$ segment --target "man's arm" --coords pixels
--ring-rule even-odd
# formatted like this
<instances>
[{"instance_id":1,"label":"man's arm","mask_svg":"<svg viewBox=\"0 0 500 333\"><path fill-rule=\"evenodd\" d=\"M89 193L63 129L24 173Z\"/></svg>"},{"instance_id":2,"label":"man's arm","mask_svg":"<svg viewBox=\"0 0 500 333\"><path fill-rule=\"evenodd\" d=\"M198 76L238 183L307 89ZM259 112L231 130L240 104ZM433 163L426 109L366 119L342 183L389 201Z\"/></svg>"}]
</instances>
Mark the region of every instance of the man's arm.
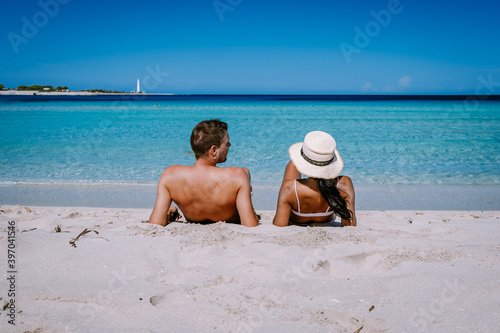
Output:
<instances>
[{"instance_id":1,"label":"man's arm","mask_svg":"<svg viewBox=\"0 0 500 333\"><path fill-rule=\"evenodd\" d=\"M164 172L160 178L157 189L157 195L156 202L149 220L150 223L164 226L168 224L176 214L175 218L178 218L178 212L176 207L170 207L172 201L171 196L166 185L166 172Z\"/></svg>"},{"instance_id":2,"label":"man's arm","mask_svg":"<svg viewBox=\"0 0 500 333\"><path fill-rule=\"evenodd\" d=\"M238 177L240 180L240 187L237 193L236 202L236 206L240 220L241 224L248 227L253 227L258 226L259 222L258 218L255 214L251 199L251 191L250 176L248 171L241 168L238 171L239 174Z\"/></svg>"}]
</instances>

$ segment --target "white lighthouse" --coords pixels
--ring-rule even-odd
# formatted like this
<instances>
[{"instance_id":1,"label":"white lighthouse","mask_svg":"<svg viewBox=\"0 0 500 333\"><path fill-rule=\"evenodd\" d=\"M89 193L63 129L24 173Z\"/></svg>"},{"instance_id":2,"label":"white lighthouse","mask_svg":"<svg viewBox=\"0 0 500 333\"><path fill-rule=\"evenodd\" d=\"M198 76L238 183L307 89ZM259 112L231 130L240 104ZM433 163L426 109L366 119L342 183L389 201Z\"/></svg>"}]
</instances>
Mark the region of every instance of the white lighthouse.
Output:
<instances>
[{"instance_id":1,"label":"white lighthouse","mask_svg":"<svg viewBox=\"0 0 500 333\"><path fill-rule=\"evenodd\" d=\"M137 78L137 93L140 93L140 80L141 79Z\"/></svg>"}]
</instances>

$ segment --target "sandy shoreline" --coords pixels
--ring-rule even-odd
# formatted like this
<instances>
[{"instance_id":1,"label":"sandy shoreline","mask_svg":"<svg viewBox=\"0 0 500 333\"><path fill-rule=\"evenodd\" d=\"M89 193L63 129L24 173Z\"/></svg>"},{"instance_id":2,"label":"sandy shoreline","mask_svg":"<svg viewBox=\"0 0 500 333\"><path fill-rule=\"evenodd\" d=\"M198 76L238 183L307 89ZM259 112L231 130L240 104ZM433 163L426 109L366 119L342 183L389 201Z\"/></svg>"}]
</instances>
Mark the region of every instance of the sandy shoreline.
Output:
<instances>
[{"instance_id":1,"label":"sandy shoreline","mask_svg":"<svg viewBox=\"0 0 500 333\"><path fill-rule=\"evenodd\" d=\"M16 183L11 184L3 183L0 187L0 203L12 205L61 206L107 207L122 208L152 208L156 198L156 183L143 183L139 184L129 183L45 183L34 184ZM356 185L356 208L363 210L416 210L500 210L500 204L498 200L500 196L500 185ZM253 185L252 201L255 209L262 210L275 210L279 190L279 186L264 185L266 186Z\"/></svg>"},{"instance_id":2,"label":"sandy shoreline","mask_svg":"<svg viewBox=\"0 0 500 333\"><path fill-rule=\"evenodd\" d=\"M16 331L7 322L8 309L0 310L0 330L4 332L25 331L56 332L195 332L310 332L495 332L500 323L500 244L500 211L359 211L357 228L312 228L296 227L278 228L271 225L274 211L262 211L262 223L257 229L221 223L206 226L175 222L164 228L143 222L149 218L150 209L122 209L75 207L28 207L1 205L0 216L3 277L0 284L2 306L9 300L6 293L9 287L6 279L7 229L9 221L14 221L18 230L16 237L17 294L16 299ZM86 228L92 231L75 241L76 248L69 243Z\"/></svg>"}]
</instances>

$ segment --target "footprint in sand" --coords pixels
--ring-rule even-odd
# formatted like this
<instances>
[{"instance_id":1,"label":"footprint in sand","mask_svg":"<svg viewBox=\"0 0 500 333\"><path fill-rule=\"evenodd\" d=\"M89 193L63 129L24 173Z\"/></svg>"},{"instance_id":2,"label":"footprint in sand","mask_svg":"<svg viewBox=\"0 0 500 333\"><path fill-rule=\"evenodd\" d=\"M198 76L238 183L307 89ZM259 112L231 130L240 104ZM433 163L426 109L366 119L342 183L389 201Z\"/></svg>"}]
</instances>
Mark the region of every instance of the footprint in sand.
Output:
<instances>
[{"instance_id":1,"label":"footprint in sand","mask_svg":"<svg viewBox=\"0 0 500 333\"><path fill-rule=\"evenodd\" d=\"M73 212L75 213L72 213L65 217L65 219L73 219L77 218L82 217L82 214L78 212Z\"/></svg>"},{"instance_id":2,"label":"footprint in sand","mask_svg":"<svg viewBox=\"0 0 500 333\"><path fill-rule=\"evenodd\" d=\"M361 275L376 271L387 271L391 269L391 266L388 262L388 252L375 251L364 251L362 252L354 253L342 256L337 256L333 258L329 258L330 274L333 277L350 277L356 275Z\"/></svg>"},{"instance_id":3,"label":"footprint in sand","mask_svg":"<svg viewBox=\"0 0 500 333\"><path fill-rule=\"evenodd\" d=\"M358 267L362 269L367 270L379 269L381 265L380 264L386 257L382 253L378 252L363 252L363 253L352 255L347 258L353 261Z\"/></svg>"},{"instance_id":4,"label":"footprint in sand","mask_svg":"<svg viewBox=\"0 0 500 333\"><path fill-rule=\"evenodd\" d=\"M150 303L154 306L156 306L164 301L165 296L159 295L155 295L150 298Z\"/></svg>"}]
</instances>

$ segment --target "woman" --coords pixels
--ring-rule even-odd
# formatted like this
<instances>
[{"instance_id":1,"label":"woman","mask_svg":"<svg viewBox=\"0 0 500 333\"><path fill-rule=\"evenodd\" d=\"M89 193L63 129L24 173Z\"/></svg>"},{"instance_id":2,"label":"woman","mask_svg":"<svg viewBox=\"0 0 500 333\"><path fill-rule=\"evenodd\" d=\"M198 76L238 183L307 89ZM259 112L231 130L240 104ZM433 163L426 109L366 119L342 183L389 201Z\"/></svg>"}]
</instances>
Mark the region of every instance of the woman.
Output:
<instances>
[{"instance_id":1,"label":"woman","mask_svg":"<svg viewBox=\"0 0 500 333\"><path fill-rule=\"evenodd\" d=\"M289 149L290 161L287 165L282 185L279 194L276 214L273 221L275 226L287 226L289 222L293 224L330 223L334 221L337 214L341 219L341 226L356 226L355 203L354 187L350 178L346 176L339 176L343 166L343 162L336 148L336 143L333 137L324 132L316 131L307 134L303 142L292 145ZM301 179L301 174L308 176L309 178Z\"/></svg>"}]
</instances>

